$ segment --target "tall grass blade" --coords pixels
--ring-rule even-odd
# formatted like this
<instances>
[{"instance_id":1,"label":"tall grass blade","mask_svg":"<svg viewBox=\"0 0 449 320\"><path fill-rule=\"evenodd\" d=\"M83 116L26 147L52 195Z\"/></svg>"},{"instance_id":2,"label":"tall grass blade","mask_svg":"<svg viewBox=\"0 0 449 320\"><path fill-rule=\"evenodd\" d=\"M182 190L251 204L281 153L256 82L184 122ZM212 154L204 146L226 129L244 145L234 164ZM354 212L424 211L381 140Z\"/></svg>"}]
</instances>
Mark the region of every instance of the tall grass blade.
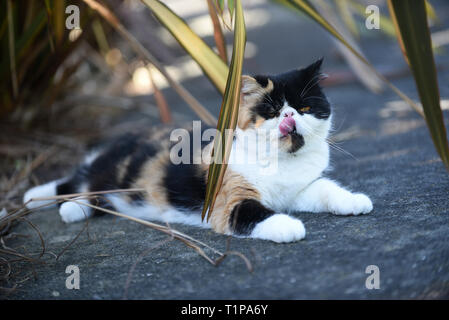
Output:
<instances>
[{"instance_id":1,"label":"tall grass blade","mask_svg":"<svg viewBox=\"0 0 449 320\"><path fill-rule=\"evenodd\" d=\"M202 220L207 215L207 221L210 218L216 198L221 186L226 169L231 150L233 133L237 123L238 112L240 99L241 81L242 71L246 41L246 34L244 18L242 6L240 0L235 0L235 20L233 50L229 72L227 79L225 92L223 98L217 129L217 135L214 140L213 161L209 167L205 201L202 213Z\"/></svg>"},{"instance_id":2,"label":"tall grass blade","mask_svg":"<svg viewBox=\"0 0 449 320\"><path fill-rule=\"evenodd\" d=\"M335 43L338 50L360 82L371 91L378 93L382 91L384 87L383 81L374 75L370 67L368 66L356 56L342 43L333 37L332 39ZM343 22L344 16L340 20L337 14L335 14L333 8L324 1L320 0L316 0L316 8L323 18L325 18L346 40L352 47L365 57L359 45ZM343 7L343 9L347 10L347 7ZM341 4L344 2L336 1Z\"/></svg>"},{"instance_id":3,"label":"tall grass blade","mask_svg":"<svg viewBox=\"0 0 449 320\"><path fill-rule=\"evenodd\" d=\"M106 35L99 19L94 19L92 23L92 29L97 43L101 53L105 56L109 51L110 49L107 39Z\"/></svg>"},{"instance_id":4,"label":"tall grass blade","mask_svg":"<svg viewBox=\"0 0 449 320\"><path fill-rule=\"evenodd\" d=\"M159 89L154 80L151 69L150 71L149 69L149 76L151 85L153 89L153 94L157 105L159 110L161 121L164 123L170 123L172 122L172 118L170 110L167 102L164 95L163 94Z\"/></svg>"},{"instance_id":5,"label":"tall grass blade","mask_svg":"<svg viewBox=\"0 0 449 320\"><path fill-rule=\"evenodd\" d=\"M379 11L380 17L379 15L380 25L380 31L392 37L395 37L396 33L395 32L395 28L391 19L385 15L380 12ZM366 19L366 5L364 5L360 3L355 0L349 0L349 4L356 14L360 16L362 19ZM338 2L338 0L334 1Z\"/></svg>"},{"instance_id":6,"label":"tall grass blade","mask_svg":"<svg viewBox=\"0 0 449 320\"><path fill-rule=\"evenodd\" d=\"M64 0L58 0L54 1L54 22L53 22L56 41L56 45L59 46L62 44L65 32L65 21L66 13L65 15L66 1Z\"/></svg>"},{"instance_id":7,"label":"tall grass blade","mask_svg":"<svg viewBox=\"0 0 449 320\"><path fill-rule=\"evenodd\" d=\"M207 0L209 13L210 16L213 24L214 32L214 39L218 49L219 55L225 64L227 64L228 58L227 56L226 43L221 25L214 5L212 1L213 0Z\"/></svg>"},{"instance_id":8,"label":"tall grass blade","mask_svg":"<svg viewBox=\"0 0 449 320\"><path fill-rule=\"evenodd\" d=\"M18 53L18 58L19 60L26 55L34 40L35 41L39 34L46 24L46 9L41 9L31 20L29 27L25 31L18 40L16 44L16 49Z\"/></svg>"},{"instance_id":9,"label":"tall grass blade","mask_svg":"<svg viewBox=\"0 0 449 320\"><path fill-rule=\"evenodd\" d=\"M215 1L217 5L217 10L218 8L220 14L221 16L224 10L224 0L215 0Z\"/></svg>"},{"instance_id":10,"label":"tall grass blade","mask_svg":"<svg viewBox=\"0 0 449 320\"><path fill-rule=\"evenodd\" d=\"M393 0L389 0L389 6L391 14L396 22L398 36L403 46L403 51L414 77L424 112L426 121L435 146L445 166L449 171L449 150L447 137L440 105L440 98L435 64L432 49L430 33L427 20L425 0L411 0L407 1Z\"/></svg>"},{"instance_id":11,"label":"tall grass blade","mask_svg":"<svg viewBox=\"0 0 449 320\"><path fill-rule=\"evenodd\" d=\"M48 40L50 45L51 51L53 54L55 51L55 47L53 37L53 25L52 18L53 16L52 7L50 3L50 0L44 0L45 3L47 15L47 32Z\"/></svg>"},{"instance_id":12,"label":"tall grass blade","mask_svg":"<svg viewBox=\"0 0 449 320\"><path fill-rule=\"evenodd\" d=\"M335 3L337 7L339 13L346 26L352 34L354 36L359 39L360 34L356 23L348 0L334 0Z\"/></svg>"},{"instance_id":13,"label":"tall grass blade","mask_svg":"<svg viewBox=\"0 0 449 320\"><path fill-rule=\"evenodd\" d=\"M10 70L11 74L11 78L13 93L14 98L17 98L18 94L18 85L16 69L15 43L14 28L13 13L12 0L7 0L7 10L8 28L9 50Z\"/></svg>"},{"instance_id":14,"label":"tall grass blade","mask_svg":"<svg viewBox=\"0 0 449 320\"><path fill-rule=\"evenodd\" d=\"M228 3L228 10L230 15L231 21L232 24L233 15L234 17L235 4L235 0L228 0L227 5Z\"/></svg>"},{"instance_id":15,"label":"tall grass blade","mask_svg":"<svg viewBox=\"0 0 449 320\"><path fill-rule=\"evenodd\" d=\"M433 21L437 23L439 23L439 19L434 8L431 3L427 0L425 2L425 3L427 15L428 18Z\"/></svg>"}]
</instances>

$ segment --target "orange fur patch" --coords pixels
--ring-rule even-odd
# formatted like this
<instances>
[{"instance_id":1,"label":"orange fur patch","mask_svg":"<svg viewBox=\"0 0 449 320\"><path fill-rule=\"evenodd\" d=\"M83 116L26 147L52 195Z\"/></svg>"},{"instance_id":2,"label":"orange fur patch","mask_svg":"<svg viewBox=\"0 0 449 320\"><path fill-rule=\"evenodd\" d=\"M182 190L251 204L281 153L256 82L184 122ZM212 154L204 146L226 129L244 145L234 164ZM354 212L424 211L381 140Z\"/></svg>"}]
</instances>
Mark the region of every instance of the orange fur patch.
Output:
<instances>
[{"instance_id":1,"label":"orange fur patch","mask_svg":"<svg viewBox=\"0 0 449 320\"><path fill-rule=\"evenodd\" d=\"M165 175L166 168L165 170L166 164L170 162L169 150L163 150L154 157L149 160L143 165L140 176L134 183L133 188L144 188L146 191L146 200L150 203L160 207L168 207L169 205L167 198L167 194L165 189L162 185L162 181Z\"/></svg>"},{"instance_id":2,"label":"orange fur patch","mask_svg":"<svg viewBox=\"0 0 449 320\"><path fill-rule=\"evenodd\" d=\"M252 108L258 104L262 100L265 95L269 93L273 90L274 86L273 82L269 79L266 87L262 87L255 79L249 76L243 76L242 79L243 84L242 87L242 95L240 101L240 105L238 119L238 126L241 130L245 130L253 124L257 129L265 120L262 118L258 117L255 123L253 123L254 120L252 116Z\"/></svg>"},{"instance_id":3,"label":"orange fur patch","mask_svg":"<svg viewBox=\"0 0 449 320\"><path fill-rule=\"evenodd\" d=\"M230 219L232 211L236 205L238 205L242 200L249 199L260 200L260 195L258 191L239 174L234 172L228 168L224 176L221 188L217 196L213 210L210 219L211 226L216 232L226 234L231 233L230 226Z\"/></svg>"}]
</instances>

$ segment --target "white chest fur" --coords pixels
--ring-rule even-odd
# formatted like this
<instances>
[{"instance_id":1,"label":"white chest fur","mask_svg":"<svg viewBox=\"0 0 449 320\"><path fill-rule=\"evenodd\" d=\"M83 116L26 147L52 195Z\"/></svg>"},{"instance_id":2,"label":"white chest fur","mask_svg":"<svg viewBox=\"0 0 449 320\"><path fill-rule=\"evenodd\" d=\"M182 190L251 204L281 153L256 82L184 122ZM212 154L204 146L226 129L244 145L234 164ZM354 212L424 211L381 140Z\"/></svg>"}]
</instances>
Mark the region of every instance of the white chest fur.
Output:
<instances>
[{"instance_id":1,"label":"white chest fur","mask_svg":"<svg viewBox=\"0 0 449 320\"><path fill-rule=\"evenodd\" d=\"M276 211L284 212L288 210L294 200L308 185L321 176L322 172L327 168L329 161L329 148L326 142L322 142L311 146L305 146L295 154L281 154L276 158L252 160L250 155L249 157L251 161L231 161L229 165L230 169L240 174L257 189L261 196L261 203ZM238 156L242 154L253 154L250 150L241 148L237 143L231 154L231 159L241 158ZM271 168L266 170L267 162L270 162Z\"/></svg>"}]
</instances>

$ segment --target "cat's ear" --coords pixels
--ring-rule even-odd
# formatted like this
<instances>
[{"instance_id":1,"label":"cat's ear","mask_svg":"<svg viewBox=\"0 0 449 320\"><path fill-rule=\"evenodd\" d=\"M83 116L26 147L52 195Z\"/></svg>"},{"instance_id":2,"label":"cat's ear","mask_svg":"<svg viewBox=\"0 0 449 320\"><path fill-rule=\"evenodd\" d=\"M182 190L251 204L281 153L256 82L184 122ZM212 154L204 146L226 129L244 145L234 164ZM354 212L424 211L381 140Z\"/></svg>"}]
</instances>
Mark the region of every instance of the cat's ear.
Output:
<instances>
[{"instance_id":1,"label":"cat's ear","mask_svg":"<svg viewBox=\"0 0 449 320\"><path fill-rule=\"evenodd\" d=\"M246 130L251 122L252 120L252 108L259 103L261 99L265 94L273 89L273 82L265 76L258 76L252 77L247 75L243 75L242 78L241 97L241 101L239 110L238 121L237 126L242 130Z\"/></svg>"},{"instance_id":2,"label":"cat's ear","mask_svg":"<svg viewBox=\"0 0 449 320\"><path fill-rule=\"evenodd\" d=\"M253 77L247 75L243 75L242 78L242 86L241 91L242 95L250 95L254 93L261 93L261 89L264 91L271 91L273 87L273 82L266 76L260 76L260 75Z\"/></svg>"},{"instance_id":3,"label":"cat's ear","mask_svg":"<svg viewBox=\"0 0 449 320\"><path fill-rule=\"evenodd\" d=\"M241 91L242 95L246 95L250 94L254 92L260 88L260 86L255 78L252 77L247 75L243 75L242 78L241 86Z\"/></svg>"},{"instance_id":4,"label":"cat's ear","mask_svg":"<svg viewBox=\"0 0 449 320\"><path fill-rule=\"evenodd\" d=\"M322 56L321 58L311 64L303 69L307 74L311 75L315 75L320 73L322 64L324 59Z\"/></svg>"}]
</instances>

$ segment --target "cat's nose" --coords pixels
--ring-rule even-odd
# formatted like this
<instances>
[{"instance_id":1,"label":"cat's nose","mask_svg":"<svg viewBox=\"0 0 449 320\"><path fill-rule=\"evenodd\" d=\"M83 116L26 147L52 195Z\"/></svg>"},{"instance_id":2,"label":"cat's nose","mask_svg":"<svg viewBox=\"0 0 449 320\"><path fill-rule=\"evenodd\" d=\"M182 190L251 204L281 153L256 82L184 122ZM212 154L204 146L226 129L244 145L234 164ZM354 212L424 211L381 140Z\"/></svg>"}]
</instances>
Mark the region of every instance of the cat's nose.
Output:
<instances>
[{"instance_id":1,"label":"cat's nose","mask_svg":"<svg viewBox=\"0 0 449 320\"><path fill-rule=\"evenodd\" d=\"M289 111L285 112L284 112L283 116L286 117L293 117L294 113L292 111L288 112Z\"/></svg>"}]
</instances>

